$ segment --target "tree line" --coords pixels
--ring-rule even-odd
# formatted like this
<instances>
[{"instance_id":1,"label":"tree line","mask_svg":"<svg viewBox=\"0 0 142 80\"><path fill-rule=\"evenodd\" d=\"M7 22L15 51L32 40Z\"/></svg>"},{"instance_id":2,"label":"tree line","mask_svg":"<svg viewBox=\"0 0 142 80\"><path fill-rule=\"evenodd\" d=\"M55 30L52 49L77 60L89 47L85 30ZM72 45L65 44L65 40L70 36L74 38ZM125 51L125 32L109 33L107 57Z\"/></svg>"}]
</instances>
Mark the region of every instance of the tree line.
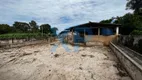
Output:
<instances>
[{"instance_id":1,"label":"tree line","mask_svg":"<svg viewBox=\"0 0 142 80\"><path fill-rule=\"evenodd\" d=\"M130 9L135 11L132 13L128 13L123 16L119 16L121 17L117 16L116 19L117 20L113 23L120 24L123 26L120 28L120 33L123 35L130 35L128 34L135 35L142 35L142 0L127 0L126 9ZM112 18L105 20L100 21L100 23L111 23L111 22L114 18L113 16Z\"/></svg>"},{"instance_id":2,"label":"tree line","mask_svg":"<svg viewBox=\"0 0 142 80\"><path fill-rule=\"evenodd\" d=\"M42 33L51 35L55 36L57 35L53 32L56 32L58 29L56 27L50 28L52 27L48 24L43 24L39 25L41 26L37 25L36 21L32 20L28 23L24 22L17 22L19 21L13 22L15 23L11 26L7 24L0 24L0 34L16 33Z\"/></svg>"}]
</instances>

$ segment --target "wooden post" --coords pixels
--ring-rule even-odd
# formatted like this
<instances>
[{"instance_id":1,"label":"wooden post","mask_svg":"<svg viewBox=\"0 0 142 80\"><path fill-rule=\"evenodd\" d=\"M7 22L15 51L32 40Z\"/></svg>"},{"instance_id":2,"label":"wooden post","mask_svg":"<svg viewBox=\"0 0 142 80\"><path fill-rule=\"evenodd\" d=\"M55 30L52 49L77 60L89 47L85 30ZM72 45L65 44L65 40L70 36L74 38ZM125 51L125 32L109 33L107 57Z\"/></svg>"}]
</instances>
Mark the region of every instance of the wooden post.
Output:
<instances>
[{"instance_id":1,"label":"wooden post","mask_svg":"<svg viewBox=\"0 0 142 80\"><path fill-rule=\"evenodd\" d=\"M119 27L116 27L116 35L119 35Z\"/></svg>"},{"instance_id":2,"label":"wooden post","mask_svg":"<svg viewBox=\"0 0 142 80\"><path fill-rule=\"evenodd\" d=\"M100 35L100 28L98 28L98 35Z\"/></svg>"}]
</instances>

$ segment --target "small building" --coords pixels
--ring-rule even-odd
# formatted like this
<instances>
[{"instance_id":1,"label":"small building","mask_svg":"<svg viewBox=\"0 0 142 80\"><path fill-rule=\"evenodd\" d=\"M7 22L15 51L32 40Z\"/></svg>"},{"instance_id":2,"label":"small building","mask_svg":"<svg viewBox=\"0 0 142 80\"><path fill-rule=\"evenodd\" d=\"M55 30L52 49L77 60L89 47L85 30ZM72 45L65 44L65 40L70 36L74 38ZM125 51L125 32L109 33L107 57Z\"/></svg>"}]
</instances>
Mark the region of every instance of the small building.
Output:
<instances>
[{"instance_id":1,"label":"small building","mask_svg":"<svg viewBox=\"0 0 142 80\"><path fill-rule=\"evenodd\" d=\"M96 41L94 42L101 42L105 45L109 45L109 42L116 38L119 34L119 27L121 27L121 25L119 24L110 24L98 23L94 22L91 22L87 23L71 27L65 30L69 30L71 32L68 34L72 34L72 37L71 35L67 36L67 39L69 43L81 43L92 42Z\"/></svg>"}]
</instances>

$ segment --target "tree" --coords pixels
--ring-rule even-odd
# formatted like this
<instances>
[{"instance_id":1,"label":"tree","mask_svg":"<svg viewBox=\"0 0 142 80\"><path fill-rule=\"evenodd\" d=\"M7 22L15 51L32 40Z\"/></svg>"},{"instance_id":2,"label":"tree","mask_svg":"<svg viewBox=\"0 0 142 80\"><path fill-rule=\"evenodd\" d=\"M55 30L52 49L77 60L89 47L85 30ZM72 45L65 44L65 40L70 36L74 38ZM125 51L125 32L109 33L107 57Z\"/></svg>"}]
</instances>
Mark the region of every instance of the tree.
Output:
<instances>
[{"instance_id":1,"label":"tree","mask_svg":"<svg viewBox=\"0 0 142 80\"><path fill-rule=\"evenodd\" d=\"M57 27L53 27L51 30L53 36L57 36L57 35L56 31L59 29Z\"/></svg>"},{"instance_id":2,"label":"tree","mask_svg":"<svg viewBox=\"0 0 142 80\"><path fill-rule=\"evenodd\" d=\"M141 24L142 20L142 16L134 14L128 13L129 14L125 14L123 17L119 17L118 19L118 23L123 25L122 26L122 27L120 31L122 34L127 35L131 33L135 30L142 30L142 22Z\"/></svg>"},{"instance_id":3,"label":"tree","mask_svg":"<svg viewBox=\"0 0 142 80\"><path fill-rule=\"evenodd\" d=\"M120 29L120 33L124 35L128 35L133 32L133 33L137 34L137 32L139 32L138 35L139 33L140 35L140 31L139 31L132 32L135 30L142 30L142 22L141 24L142 20L142 16L135 14L128 13L126 14L125 15L121 17L117 17L117 19L114 23L123 25L122 26ZM107 20L103 20L99 23L110 23L112 20L112 18Z\"/></svg>"},{"instance_id":4,"label":"tree","mask_svg":"<svg viewBox=\"0 0 142 80\"><path fill-rule=\"evenodd\" d=\"M40 32L44 33L51 34L51 26L48 24L42 24L40 27Z\"/></svg>"},{"instance_id":5,"label":"tree","mask_svg":"<svg viewBox=\"0 0 142 80\"><path fill-rule=\"evenodd\" d=\"M11 32L11 29L9 25L7 24L0 24L0 34L5 34Z\"/></svg>"},{"instance_id":6,"label":"tree","mask_svg":"<svg viewBox=\"0 0 142 80\"><path fill-rule=\"evenodd\" d=\"M106 19L108 20L103 20L99 22L101 23L111 23L112 19Z\"/></svg>"},{"instance_id":7,"label":"tree","mask_svg":"<svg viewBox=\"0 0 142 80\"><path fill-rule=\"evenodd\" d=\"M130 9L134 10L134 13L137 14L142 15L142 0L126 0L128 1L126 5L126 9Z\"/></svg>"},{"instance_id":8,"label":"tree","mask_svg":"<svg viewBox=\"0 0 142 80\"><path fill-rule=\"evenodd\" d=\"M136 27L134 23L135 21L133 14L127 13L129 14L125 14L123 17L119 17L117 23L122 25L121 30L120 28L120 33L124 35L129 35L132 31L136 29Z\"/></svg>"},{"instance_id":9,"label":"tree","mask_svg":"<svg viewBox=\"0 0 142 80\"><path fill-rule=\"evenodd\" d=\"M16 30L18 32L28 32L30 29L30 27L28 23L22 22L15 22L13 25L13 26Z\"/></svg>"},{"instance_id":10,"label":"tree","mask_svg":"<svg viewBox=\"0 0 142 80\"><path fill-rule=\"evenodd\" d=\"M32 32L37 32L38 31L38 27L36 21L32 20L33 21L29 22L30 28Z\"/></svg>"}]
</instances>

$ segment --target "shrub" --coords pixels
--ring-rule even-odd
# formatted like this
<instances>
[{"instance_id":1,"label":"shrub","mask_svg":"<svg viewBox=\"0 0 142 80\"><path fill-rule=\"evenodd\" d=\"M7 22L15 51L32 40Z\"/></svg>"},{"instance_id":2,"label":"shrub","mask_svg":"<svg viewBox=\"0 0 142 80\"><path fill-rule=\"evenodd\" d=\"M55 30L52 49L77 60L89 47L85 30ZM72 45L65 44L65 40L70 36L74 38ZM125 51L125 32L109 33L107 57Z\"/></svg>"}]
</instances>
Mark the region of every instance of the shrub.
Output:
<instances>
[{"instance_id":1,"label":"shrub","mask_svg":"<svg viewBox=\"0 0 142 80\"><path fill-rule=\"evenodd\" d=\"M142 31L140 30L135 30L129 34L133 35L142 35Z\"/></svg>"},{"instance_id":2,"label":"shrub","mask_svg":"<svg viewBox=\"0 0 142 80\"><path fill-rule=\"evenodd\" d=\"M45 35L44 33L42 37L41 33L10 33L8 34L4 34L0 35L0 39L19 39L32 38L37 38L46 37L46 33Z\"/></svg>"},{"instance_id":3,"label":"shrub","mask_svg":"<svg viewBox=\"0 0 142 80\"><path fill-rule=\"evenodd\" d=\"M138 42L139 50L140 53L142 53L142 40L141 38Z\"/></svg>"},{"instance_id":4,"label":"shrub","mask_svg":"<svg viewBox=\"0 0 142 80\"><path fill-rule=\"evenodd\" d=\"M132 47L133 45L134 40L133 36L127 36L127 38L124 44L124 45L128 47Z\"/></svg>"}]
</instances>

